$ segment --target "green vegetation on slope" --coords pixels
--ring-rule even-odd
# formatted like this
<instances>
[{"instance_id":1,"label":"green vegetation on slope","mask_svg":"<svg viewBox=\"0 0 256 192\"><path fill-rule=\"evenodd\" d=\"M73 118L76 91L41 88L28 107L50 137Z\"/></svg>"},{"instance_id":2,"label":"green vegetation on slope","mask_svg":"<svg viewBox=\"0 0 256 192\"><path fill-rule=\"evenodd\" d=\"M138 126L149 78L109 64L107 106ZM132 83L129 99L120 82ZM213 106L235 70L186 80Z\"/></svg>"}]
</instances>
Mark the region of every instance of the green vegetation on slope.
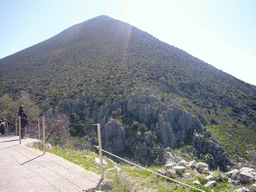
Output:
<instances>
[{"instance_id":1,"label":"green vegetation on slope","mask_svg":"<svg viewBox=\"0 0 256 192\"><path fill-rule=\"evenodd\" d=\"M201 113L208 122L206 126L221 143L228 149L228 153L234 157L248 157L246 153L246 146L251 144L255 147L256 129L256 88L218 70L181 50L164 43L128 24L106 17L98 17L70 28L48 40L6 58L0 60L0 69L1 73L0 80L0 97L7 93L15 99L22 90L29 93L33 99L43 111L68 104L81 103L80 112L75 112L81 122L91 120L92 112L85 109L96 104L99 107L121 102L127 94L136 95L141 94L142 90L150 89L160 102L170 105L175 105L190 113ZM84 131L76 131L72 134L83 136ZM84 102L84 97L91 97L90 102Z\"/></svg>"}]
</instances>

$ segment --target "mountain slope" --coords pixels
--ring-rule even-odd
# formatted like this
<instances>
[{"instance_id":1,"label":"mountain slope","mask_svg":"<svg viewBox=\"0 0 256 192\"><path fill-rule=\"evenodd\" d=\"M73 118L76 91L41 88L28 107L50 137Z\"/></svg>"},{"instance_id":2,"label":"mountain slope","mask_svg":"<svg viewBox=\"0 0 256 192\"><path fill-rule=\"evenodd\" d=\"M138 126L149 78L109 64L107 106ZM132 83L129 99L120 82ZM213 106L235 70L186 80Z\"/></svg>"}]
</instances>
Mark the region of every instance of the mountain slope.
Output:
<instances>
[{"instance_id":1,"label":"mountain slope","mask_svg":"<svg viewBox=\"0 0 256 192\"><path fill-rule=\"evenodd\" d=\"M155 128L160 125L158 116L162 114L165 105L167 111L174 107L182 111L177 113L184 117L183 112L199 119L203 127L205 126L226 148L228 153L234 157L247 157L245 152L249 144L256 146L255 142L256 130L255 126L256 120L255 116L256 110L256 88L237 79L190 55L182 50L169 45L130 25L105 16L101 16L73 26L48 40L0 60L0 67L1 75L0 84L2 88L0 92L1 96L6 93L16 96L23 90L29 92L33 98L44 110L54 107L68 107L68 113L72 113L71 119L78 120L82 123L91 119L98 122L102 120L97 117L98 109L102 108L105 114L100 117L107 118L103 122L108 124L110 117L119 120L124 127L132 127L132 123L136 120L141 125L145 124L148 131L156 132L156 143L162 143L164 147L173 145L164 142ZM146 103L145 105L162 111L153 116L152 125L143 118L139 118L138 111L127 111L123 108L129 103L129 97L140 106L145 104L144 98L151 98L153 102ZM177 140L174 146L179 148L178 144L187 140L192 136L188 135L181 140ZM85 134L86 130L75 128L73 134ZM200 128L198 132L203 135L205 130ZM126 120L127 115L131 115L130 121ZM168 122L174 126L173 122ZM188 142L184 144L192 144Z\"/></svg>"}]
</instances>

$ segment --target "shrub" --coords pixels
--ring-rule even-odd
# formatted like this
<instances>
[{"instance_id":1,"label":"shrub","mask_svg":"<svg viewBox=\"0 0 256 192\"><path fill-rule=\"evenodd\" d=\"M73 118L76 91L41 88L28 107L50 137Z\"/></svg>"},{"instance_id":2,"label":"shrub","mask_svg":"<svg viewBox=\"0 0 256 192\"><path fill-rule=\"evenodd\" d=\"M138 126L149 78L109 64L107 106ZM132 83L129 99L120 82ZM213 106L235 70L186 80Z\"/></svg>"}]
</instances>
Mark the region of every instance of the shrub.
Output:
<instances>
[{"instance_id":1,"label":"shrub","mask_svg":"<svg viewBox=\"0 0 256 192\"><path fill-rule=\"evenodd\" d=\"M46 128L45 133L47 138L46 139L47 142L51 137L53 141L53 142L57 143L62 140L64 136L68 133L68 129L70 122L69 124L69 119L67 115L59 113L55 113L57 114L52 114L47 116L45 120Z\"/></svg>"}]
</instances>

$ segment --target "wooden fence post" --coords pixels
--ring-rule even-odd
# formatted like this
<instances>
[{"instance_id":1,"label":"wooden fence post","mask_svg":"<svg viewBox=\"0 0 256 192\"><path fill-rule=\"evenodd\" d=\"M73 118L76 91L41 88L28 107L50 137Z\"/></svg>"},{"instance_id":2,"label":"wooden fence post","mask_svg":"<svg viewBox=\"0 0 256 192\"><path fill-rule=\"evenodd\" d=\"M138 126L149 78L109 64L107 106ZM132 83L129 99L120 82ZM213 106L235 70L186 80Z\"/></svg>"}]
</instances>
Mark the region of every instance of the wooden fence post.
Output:
<instances>
[{"instance_id":1,"label":"wooden fence post","mask_svg":"<svg viewBox=\"0 0 256 192\"><path fill-rule=\"evenodd\" d=\"M99 153L100 157L99 156L100 160L100 162L101 176L102 181L104 179L104 175L103 162L102 151L102 147L101 132L100 125L98 122L97 126L98 136L99 149Z\"/></svg>"},{"instance_id":2,"label":"wooden fence post","mask_svg":"<svg viewBox=\"0 0 256 192\"><path fill-rule=\"evenodd\" d=\"M9 129L8 124L8 120L6 120L6 133L8 133Z\"/></svg>"},{"instance_id":3,"label":"wooden fence post","mask_svg":"<svg viewBox=\"0 0 256 192\"><path fill-rule=\"evenodd\" d=\"M38 129L39 141L40 139L40 119L38 117Z\"/></svg>"},{"instance_id":4,"label":"wooden fence post","mask_svg":"<svg viewBox=\"0 0 256 192\"><path fill-rule=\"evenodd\" d=\"M18 119L16 117L15 122L15 133L16 137L18 134L17 135L17 130L18 124L17 126L18 122L17 124Z\"/></svg>"},{"instance_id":5,"label":"wooden fence post","mask_svg":"<svg viewBox=\"0 0 256 192\"><path fill-rule=\"evenodd\" d=\"M45 155L45 116L43 116L43 151Z\"/></svg>"},{"instance_id":6,"label":"wooden fence post","mask_svg":"<svg viewBox=\"0 0 256 192\"><path fill-rule=\"evenodd\" d=\"M19 115L19 144L21 144L21 117Z\"/></svg>"}]
</instances>

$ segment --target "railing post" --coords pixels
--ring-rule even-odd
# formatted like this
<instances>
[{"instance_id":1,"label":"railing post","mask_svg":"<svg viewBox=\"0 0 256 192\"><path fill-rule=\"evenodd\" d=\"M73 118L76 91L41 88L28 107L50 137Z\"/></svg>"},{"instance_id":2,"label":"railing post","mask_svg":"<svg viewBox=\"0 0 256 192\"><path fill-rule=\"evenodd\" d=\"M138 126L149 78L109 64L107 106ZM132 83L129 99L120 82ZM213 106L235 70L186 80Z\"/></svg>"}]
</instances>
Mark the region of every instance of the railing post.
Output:
<instances>
[{"instance_id":1,"label":"railing post","mask_svg":"<svg viewBox=\"0 0 256 192\"><path fill-rule=\"evenodd\" d=\"M19 115L19 144L21 144L21 117Z\"/></svg>"},{"instance_id":2,"label":"railing post","mask_svg":"<svg viewBox=\"0 0 256 192\"><path fill-rule=\"evenodd\" d=\"M102 151L102 147L101 132L100 125L98 122L97 126L98 136L99 150L100 162L101 176L102 181L104 179L104 175L103 162Z\"/></svg>"},{"instance_id":3,"label":"railing post","mask_svg":"<svg viewBox=\"0 0 256 192\"><path fill-rule=\"evenodd\" d=\"M6 132L7 134L9 130L7 129L9 129L8 124L8 120L6 120Z\"/></svg>"},{"instance_id":4,"label":"railing post","mask_svg":"<svg viewBox=\"0 0 256 192\"><path fill-rule=\"evenodd\" d=\"M45 116L43 116L43 151L45 155Z\"/></svg>"},{"instance_id":5,"label":"railing post","mask_svg":"<svg viewBox=\"0 0 256 192\"><path fill-rule=\"evenodd\" d=\"M25 129L23 134L25 135L25 138L27 138L27 126L25 126L24 129Z\"/></svg>"},{"instance_id":6,"label":"railing post","mask_svg":"<svg viewBox=\"0 0 256 192\"><path fill-rule=\"evenodd\" d=\"M39 141L40 139L40 119L38 117L38 129Z\"/></svg>"},{"instance_id":7,"label":"railing post","mask_svg":"<svg viewBox=\"0 0 256 192\"><path fill-rule=\"evenodd\" d=\"M18 127L17 123L18 119L16 117L15 122L15 134L17 137L17 127Z\"/></svg>"}]
</instances>

